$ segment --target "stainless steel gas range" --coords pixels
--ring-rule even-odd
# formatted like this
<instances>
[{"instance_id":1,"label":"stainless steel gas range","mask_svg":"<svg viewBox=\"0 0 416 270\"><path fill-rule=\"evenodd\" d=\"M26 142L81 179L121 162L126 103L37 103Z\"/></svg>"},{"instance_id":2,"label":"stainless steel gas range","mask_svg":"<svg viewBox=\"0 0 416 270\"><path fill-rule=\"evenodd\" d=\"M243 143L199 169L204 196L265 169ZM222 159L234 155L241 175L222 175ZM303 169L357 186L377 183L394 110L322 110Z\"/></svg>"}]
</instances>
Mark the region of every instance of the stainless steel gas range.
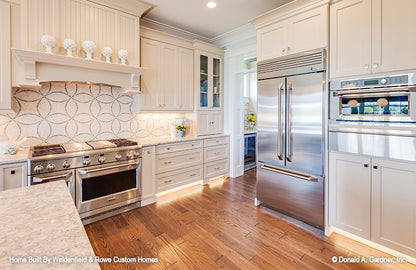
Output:
<instances>
[{"instance_id":1,"label":"stainless steel gas range","mask_svg":"<svg viewBox=\"0 0 416 270\"><path fill-rule=\"evenodd\" d=\"M31 150L29 161L28 180L29 185L33 185L52 181L65 180L84 224L88 224L135 208L140 207L141 193L141 148L136 142L125 139L118 139L114 140L86 142L87 143L75 143L35 146Z\"/></svg>"}]
</instances>

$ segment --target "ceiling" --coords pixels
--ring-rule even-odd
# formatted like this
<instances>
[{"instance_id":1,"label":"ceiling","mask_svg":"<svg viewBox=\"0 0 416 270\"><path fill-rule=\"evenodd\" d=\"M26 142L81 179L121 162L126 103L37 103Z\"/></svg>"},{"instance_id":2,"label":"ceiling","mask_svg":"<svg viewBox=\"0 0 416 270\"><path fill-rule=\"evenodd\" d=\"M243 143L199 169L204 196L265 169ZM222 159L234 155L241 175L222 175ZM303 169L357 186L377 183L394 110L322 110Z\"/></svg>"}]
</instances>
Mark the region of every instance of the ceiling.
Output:
<instances>
[{"instance_id":1,"label":"ceiling","mask_svg":"<svg viewBox=\"0 0 416 270\"><path fill-rule=\"evenodd\" d=\"M191 32L200 36L211 39L248 23L248 20L260 15L293 0L214 0L217 4L216 8L211 9L206 6L207 0L145 0L156 6L143 17L151 20Z\"/></svg>"}]
</instances>

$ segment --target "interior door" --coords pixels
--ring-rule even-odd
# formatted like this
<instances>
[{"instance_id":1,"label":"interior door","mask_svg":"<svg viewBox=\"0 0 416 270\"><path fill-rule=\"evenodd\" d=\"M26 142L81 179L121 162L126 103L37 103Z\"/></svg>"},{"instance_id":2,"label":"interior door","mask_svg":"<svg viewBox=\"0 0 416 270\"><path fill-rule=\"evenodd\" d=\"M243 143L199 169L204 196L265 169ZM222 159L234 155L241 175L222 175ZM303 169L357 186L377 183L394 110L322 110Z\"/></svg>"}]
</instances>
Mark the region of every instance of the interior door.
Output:
<instances>
[{"instance_id":1,"label":"interior door","mask_svg":"<svg viewBox=\"0 0 416 270\"><path fill-rule=\"evenodd\" d=\"M323 102L325 73L321 72L289 77L287 79L287 85L286 104L287 108L286 125L286 166L290 169L318 176L323 175L323 135L324 113Z\"/></svg>"},{"instance_id":2,"label":"interior door","mask_svg":"<svg viewBox=\"0 0 416 270\"><path fill-rule=\"evenodd\" d=\"M284 154L285 152L284 139L285 134L284 111L284 98L285 78L277 78L273 79L262 80L258 81L258 132L258 160L261 162L277 166L285 166Z\"/></svg>"}]
</instances>

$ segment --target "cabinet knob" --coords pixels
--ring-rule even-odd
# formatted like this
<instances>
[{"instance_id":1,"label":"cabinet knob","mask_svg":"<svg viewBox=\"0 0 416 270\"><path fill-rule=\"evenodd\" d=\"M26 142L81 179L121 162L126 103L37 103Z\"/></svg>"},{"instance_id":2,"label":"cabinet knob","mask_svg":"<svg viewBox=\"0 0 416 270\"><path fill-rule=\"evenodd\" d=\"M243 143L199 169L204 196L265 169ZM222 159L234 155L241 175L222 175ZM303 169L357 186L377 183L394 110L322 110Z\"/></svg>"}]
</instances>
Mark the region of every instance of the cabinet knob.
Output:
<instances>
[{"instance_id":1,"label":"cabinet knob","mask_svg":"<svg viewBox=\"0 0 416 270\"><path fill-rule=\"evenodd\" d=\"M373 66L373 68L378 68L379 66L379 64L378 63L374 63Z\"/></svg>"},{"instance_id":2,"label":"cabinet knob","mask_svg":"<svg viewBox=\"0 0 416 270\"><path fill-rule=\"evenodd\" d=\"M285 48L282 48L282 49L283 54L286 50Z\"/></svg>"},{"instance_id":3,"label":"cabinet knob","mask_svg":"<svg viewBox=\"0 0 416 270\"><path fill-rule=\"evenodd\" d=\"M378 166L376 165L373 166L374 169L378 169Z\"/></svg>"},{"instance_id":4,"label":"cabinet knob","mask_svg":"<svg viewBox=\"0 0 416 270\"><path fill-rule=\"evenodd\" d=\"M147 154L151 154L151 151L147 151Z\"/></svg>"},{"instance_id":5,"label":"cabinet knob","mask_svg":"<svg viewBox=\"0 0 416 270\"><path fill-rule=\"evenodd\" d=\"M366 163L365 162L364 167L368 167L368 164Z\"/></svg>"},{"instance_id":6,"label":"cabinet knob","mask_svg":"<svg viewBox=\"0 0 416 270\"><path fill-rule=\"evenodd\" d=\"M365 66L364 64L364 69L369 69L370 66L367 64Z\"/></svg>"},{"instance_id":7,"label":"cabinet knob","mask_svg":"<svg viewBox=\"0 0 416 270\"><path fill-rule=\"evenodd\" d=\"M289 45L287 48L287 51L290 51L291 49L291 47Z\"/></svg>"}]
</instances>

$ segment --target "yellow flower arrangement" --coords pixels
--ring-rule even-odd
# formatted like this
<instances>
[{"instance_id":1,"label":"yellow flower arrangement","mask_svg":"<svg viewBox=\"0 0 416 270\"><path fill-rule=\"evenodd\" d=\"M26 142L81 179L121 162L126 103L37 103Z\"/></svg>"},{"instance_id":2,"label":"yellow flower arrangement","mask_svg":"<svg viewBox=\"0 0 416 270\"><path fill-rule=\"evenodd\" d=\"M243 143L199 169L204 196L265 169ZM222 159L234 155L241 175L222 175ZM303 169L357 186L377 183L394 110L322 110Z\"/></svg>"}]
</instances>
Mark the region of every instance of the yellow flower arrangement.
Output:
<instances>
[{"instance_id":1,"label":"yellow flower arrangement","mask_svg":"<svg viewBox=\"0 0 416 270\"><path fill-rule=\"evenodd\" d=\"M254 113L249 113L248 118L247 116L247 120L250 124L254 125L255 123L255 117Z\"/></svg>"}]
</instances>

